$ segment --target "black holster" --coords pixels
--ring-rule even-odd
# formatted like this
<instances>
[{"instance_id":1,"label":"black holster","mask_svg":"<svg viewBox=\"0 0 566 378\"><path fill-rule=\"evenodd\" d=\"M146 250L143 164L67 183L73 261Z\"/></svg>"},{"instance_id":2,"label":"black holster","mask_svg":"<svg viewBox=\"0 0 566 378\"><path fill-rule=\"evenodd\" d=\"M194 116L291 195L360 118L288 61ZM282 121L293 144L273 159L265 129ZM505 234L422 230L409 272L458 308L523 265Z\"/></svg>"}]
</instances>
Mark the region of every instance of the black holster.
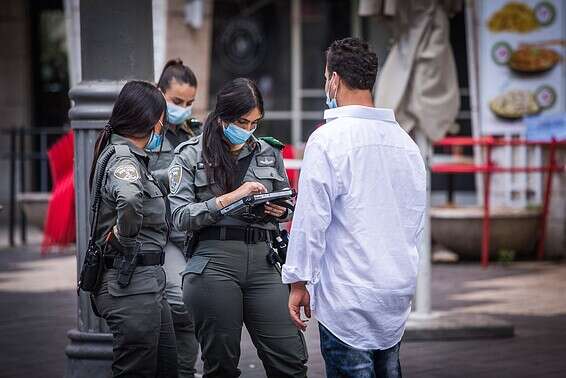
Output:
<instances>
[{"instance_id":1,"label":"black holster","mask_svg":"<svg viewBox=\"0 0 566 378\"><path fill-rule=\"evenodd\" d=\"M81 289L86 292L95 292L100 283L104 268L103 255L101 249L97 246L93 240L89 240L87 250L80 274L78 285L78 289Z\"/></svg>"},{"instance_id":2,"label":"black holster","mask_svg":"<svg viewBox=\"0 0 566 378\"><path fill-rule=\"evenodd\" d=\"M133 248L123 248L121 252L120 263L117 269L117 282L120 288L126 288L130 283L136 267L138 254L141 248L141 243L136 243L136 246Z\"/></svg>"},{"instance_id":3,"label":"black holster","mask_svg":"<svg viewBox=\"0 0 566 378\"><path fill-rule=\"evenodd\" d=\"M286 260L288 244L289 240L288 235L288 231L284 229L285 230L279 230L275 232L275 236L272 242L274 249L276 249L279 256L283 265Z\"/></svg>"},{"instance_id":4,"label":"black holster","mask_svg":"<svg viewBox=\"0 0 566 378\"><path fill-rule=\"evenodd\" d=\"M184 243L183 248L182 250L184 255L187 260L191 258L194 253L198 243L198 232L192 231L187 231L186 234Z\"/></svg>"}]
</instances>

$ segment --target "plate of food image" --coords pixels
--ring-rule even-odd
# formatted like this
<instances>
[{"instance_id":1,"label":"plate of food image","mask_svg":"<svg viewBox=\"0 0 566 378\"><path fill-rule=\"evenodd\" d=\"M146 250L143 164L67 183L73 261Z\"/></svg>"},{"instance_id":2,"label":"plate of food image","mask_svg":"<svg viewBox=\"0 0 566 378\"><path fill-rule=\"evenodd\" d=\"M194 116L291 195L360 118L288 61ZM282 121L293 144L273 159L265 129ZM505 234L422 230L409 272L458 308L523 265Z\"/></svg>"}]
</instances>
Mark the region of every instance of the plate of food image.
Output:
<instances>
[{"instance_id":1,"label":"plate of food image","mask_svg":"<svg viewBox=\"0 0 566 378\"><path fill-rule=\"evenodd\" d=\"M560 62L561 58L560 54L552 49L535 45L521 45L518 49L512 52L508 64L509 68L518 73L527 74L536 74L545 72L550 70Z\"/></svg>"},{"instance_id":2,"label":"plate of food image","mask_svg":"<svg viewBox=\"0 0 566 378\"><path fill-rule=\"evenodd\" d=\"M502 119L511 121L520 119L525 116L537 114L541 111L541 107L538 105L534 95L530 91L524 90L512 90L496 97L492 100L489 103L490 110L498 117Z\"/></svg>"}]
</instances>

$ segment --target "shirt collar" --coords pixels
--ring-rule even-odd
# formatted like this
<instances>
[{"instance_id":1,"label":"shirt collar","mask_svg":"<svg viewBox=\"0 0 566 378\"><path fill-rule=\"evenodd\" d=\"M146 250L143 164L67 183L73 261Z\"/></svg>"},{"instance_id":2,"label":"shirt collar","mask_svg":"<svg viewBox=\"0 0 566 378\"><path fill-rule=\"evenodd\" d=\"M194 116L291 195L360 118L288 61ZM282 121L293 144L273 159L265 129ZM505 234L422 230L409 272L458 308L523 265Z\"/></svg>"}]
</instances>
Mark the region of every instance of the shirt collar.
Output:
<instances>
[{"instance_id":1,"label":"shirt collar","mask_svg":"<svg viewBox=\"0 0 566 378\"><path fill-rule=\"evenodd\" d=\"M133 153L144 158L148 156L144 150L134 145L130 139L120 135L112 133L110 140L110 143L116 145L127 145Z\"/></svg>"},{"instance_id":2,"label":"shirt collar","mask_svg":"<svg viewBox=\"0 0 566 378\"><path fill-rule=\"evenodd\" d=\"M261 147L261 144L260 144L258 139L253 135L252 135L245 144L242 148L239 155L238 156L238 160L239 160L249 155L253 152L259 152Z\"/></svg>"},{"instance_id":3,"label":"shirt collar","mask_svg":"<svg viewBox=\"0 0 566 378\"><path fill-rule=\"evenodd\" d=\"M348 117L368 119L392 122L396 122L394 113L392 109L382 108L378 108L356 105L349 105L330 109L324 110L324 119L328 121L338 118L344 117Z\"/></svg>"}]
</instances>

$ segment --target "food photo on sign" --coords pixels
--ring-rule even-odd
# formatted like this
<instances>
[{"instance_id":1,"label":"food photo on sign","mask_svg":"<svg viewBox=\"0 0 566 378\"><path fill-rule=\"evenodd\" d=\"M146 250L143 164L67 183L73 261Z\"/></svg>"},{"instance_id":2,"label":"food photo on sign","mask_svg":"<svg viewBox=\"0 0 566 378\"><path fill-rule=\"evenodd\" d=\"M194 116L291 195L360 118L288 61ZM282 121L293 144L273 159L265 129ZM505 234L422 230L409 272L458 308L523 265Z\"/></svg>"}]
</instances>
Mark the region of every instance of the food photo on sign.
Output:
<instances>
[{"instance_id":1,"label":"food photo on sign","mask_svg":"<svg viewBox=\"0 0 566 378\"><path fill-rule=\"evenodd\" d=\"M565 2L560 0L548 1L538 1L534 0L514 1L495 0L475 2L479 42L478 57L479 88L478 93L480 132L485 135L524 135L525 129L524 118L544 114L560 113L566 111L565 46L565 29L564 14Z\"/></svg>"}]
</instances>

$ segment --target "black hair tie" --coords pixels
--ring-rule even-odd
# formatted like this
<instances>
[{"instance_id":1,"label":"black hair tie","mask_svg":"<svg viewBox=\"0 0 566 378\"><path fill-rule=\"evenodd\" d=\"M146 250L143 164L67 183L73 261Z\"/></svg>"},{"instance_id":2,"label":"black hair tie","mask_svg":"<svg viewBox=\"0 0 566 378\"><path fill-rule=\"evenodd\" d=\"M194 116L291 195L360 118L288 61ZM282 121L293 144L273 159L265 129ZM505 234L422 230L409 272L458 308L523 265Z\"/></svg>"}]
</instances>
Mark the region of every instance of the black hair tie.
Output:
<instances>
[{"instance_id":1,"label":"black hair tie","mask_svg":"<svg viewBox=\"0 0 566 378\"><path fill-rule=\"evenodd\" d=\"M104 128L104 132L110 135L110 134L114 133L112 132L114 131L112 126L108 123L107 123Z\"/></svg>"}]
</instances>

